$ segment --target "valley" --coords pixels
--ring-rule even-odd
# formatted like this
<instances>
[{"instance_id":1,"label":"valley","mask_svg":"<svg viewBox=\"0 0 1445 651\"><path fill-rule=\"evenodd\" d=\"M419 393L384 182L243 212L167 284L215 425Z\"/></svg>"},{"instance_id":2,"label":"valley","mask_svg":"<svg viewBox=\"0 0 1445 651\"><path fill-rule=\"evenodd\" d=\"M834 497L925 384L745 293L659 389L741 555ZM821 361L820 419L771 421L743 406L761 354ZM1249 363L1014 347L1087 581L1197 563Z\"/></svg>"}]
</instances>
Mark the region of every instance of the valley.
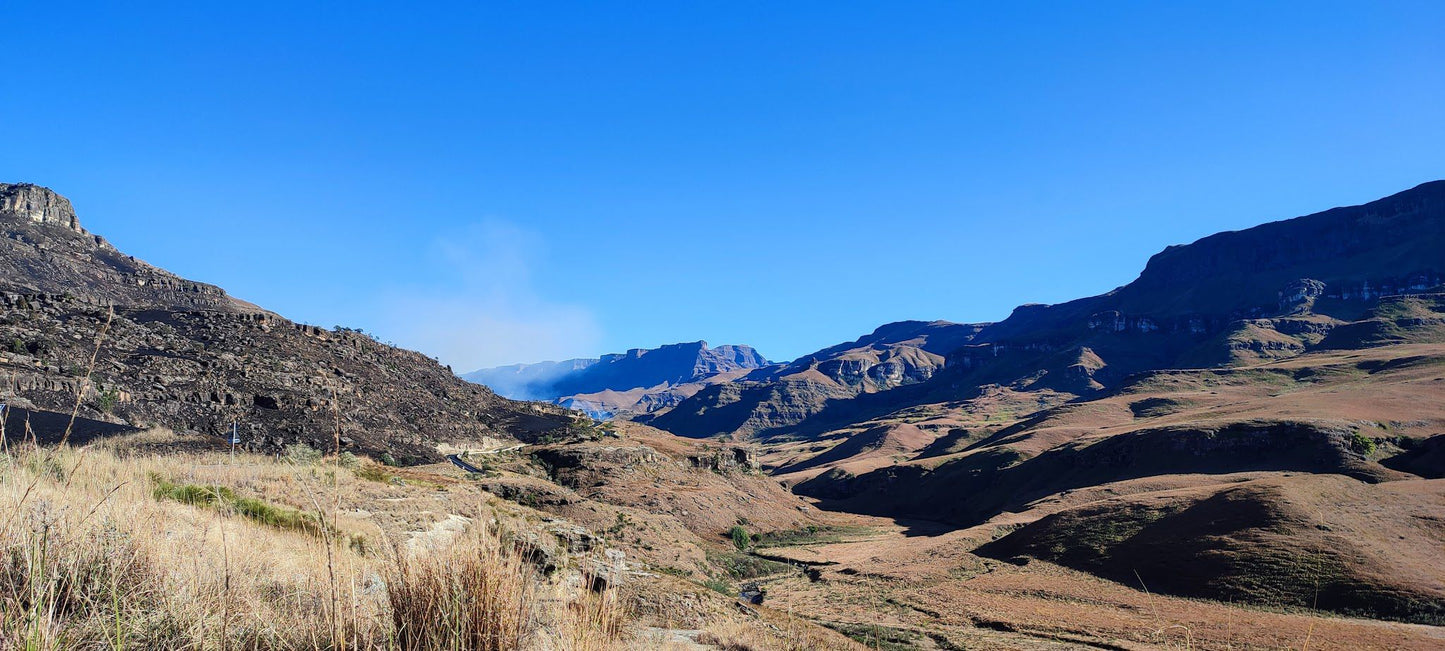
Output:
<instances>
[{"instance_id":1,"label":"valley","mask_svg":"<svg viewBox=\"0 0 1445 651\"><path fill-rule=\"evenodd\" d=\"M1151 259L1138 279L1109 293L1056 305L1024 305L998 323L900 322L785 363L770 362L748 345L674 344L599 357L458 374L426 355L385 345L360 330L304 325L127 256L84 228L66 199L38 185L0 185L5 281L0 288L3 466L0 539L13 562L0 580L0 621L18 633L0 643L97 644L117 630L134 648L369 647L441 648L408 633L452 615L411 608L432 593L485 601L501 594L527 613L509 624L514 648L897 649L1440 648L1445 632L1445 181L1379 200L1171 247Z\"/></svg>"}]
</instances>

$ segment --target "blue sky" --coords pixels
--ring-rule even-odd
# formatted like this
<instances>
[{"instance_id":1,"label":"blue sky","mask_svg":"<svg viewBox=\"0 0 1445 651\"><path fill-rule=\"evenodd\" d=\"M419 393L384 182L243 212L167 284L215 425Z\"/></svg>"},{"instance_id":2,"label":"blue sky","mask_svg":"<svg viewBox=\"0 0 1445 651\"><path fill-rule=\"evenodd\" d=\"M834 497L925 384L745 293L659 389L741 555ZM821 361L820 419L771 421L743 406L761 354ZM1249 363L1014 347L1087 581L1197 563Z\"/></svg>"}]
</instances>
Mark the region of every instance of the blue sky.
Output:
<instances>
[{"instance_id":1,"label":"blue sky","mask_svg":"<svg viewBox=\"0 0 1445 651\"><path fill-rule=\"evenodd\" d=\"M1055 302L1102 292L1131 280L1154 251L1216 232L1377 198L1445 175L1445 3L732 3L700 2L375 4L367 3L29 3L8 3L0 62L7 74L0 109L0 180L39 182L73 198L84 224L132 254L304 322L356 326L467 370L484 365L578 356L686 340L751 344L773 359L788 359L902 319L998 320L1021 302Z\"/></svg>"}]
</instances>

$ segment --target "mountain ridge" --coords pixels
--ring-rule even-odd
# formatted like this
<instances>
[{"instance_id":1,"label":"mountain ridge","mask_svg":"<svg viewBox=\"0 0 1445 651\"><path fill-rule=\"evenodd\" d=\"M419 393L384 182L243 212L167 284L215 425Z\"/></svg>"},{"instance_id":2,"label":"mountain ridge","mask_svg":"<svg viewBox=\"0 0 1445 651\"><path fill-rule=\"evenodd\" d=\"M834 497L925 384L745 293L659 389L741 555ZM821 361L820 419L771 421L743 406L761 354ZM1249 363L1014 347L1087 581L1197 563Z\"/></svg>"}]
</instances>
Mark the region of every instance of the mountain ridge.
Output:
<instances>
[{"instance_id":1,"label":"mountain ridge","mask_svg":"<svg viewBox=\"0 0 1445 651\"><path fill-rule=\"evenodd\" d=\"M1402 291L1422 291L1445 282L1445 181L1432 181L1378 200L1204 237L1191 244L1171 246L1150 257L1138 278L1110 292L1051 305L1023 304L1000 322L974 325L975 331L960 339L928 377L938 389L931 393L910 386L908 400L925 400L961 394L955 387L1018 383L1080 396L1096 392L1135 372L1179 366L1226 364L1239 359L1262 359L1297 354L1318 343L1335 325L1361 318L1380 296ZM770 376L754 372L733 386L712 386L648 421L655 426L687 436L750 435L760 431L783 434L830 410L848 412L848 405L873 400L868 391L837 390L837 378L778 371ZM800 360L850 347L842 343ZM867 336L851 345L862 348Z\"/></svg>"},{"instance_id":2,"label":"mountain ridge","mask_svg":"<svg viewBox=\"0 0 1445 651\"><path fill-rule=\"evenodd\" d=\"M50 189L30 184L0 184L0 342L0 363L11 419L31 419L40 438L59 437L68 420L45 417L45 413L78 413L77 441L90 434L155 426L221 438L237 423L244 448L274 451L298 443L325 450L337 445L408 463L431 459L451 448L484 448L500 440L533 439L571 428L574 417L557 406L515 403L454 376L450 369L419 353L387 346L357 331L299 324L228 295L222 288L186 279L125 254L82 227L69 201Z\"/></svg>"},{"instance_id":3,"label":"mountain ridge","mask_svg":"<svg viewBox=\"0 0 1445 651\"><path fill-rule=\"evenodd\" d=\"M617 413L646 413L668 407L712 382L730 379L740 373L773 365L767 359L747 345L725 345L711 347L704 341L669 344L650 349L637 348L598 357L513 365L478 370L461 375L463 379L488 386L506 396L558 402L603 418Z\"/></svg>"}]
</instances>

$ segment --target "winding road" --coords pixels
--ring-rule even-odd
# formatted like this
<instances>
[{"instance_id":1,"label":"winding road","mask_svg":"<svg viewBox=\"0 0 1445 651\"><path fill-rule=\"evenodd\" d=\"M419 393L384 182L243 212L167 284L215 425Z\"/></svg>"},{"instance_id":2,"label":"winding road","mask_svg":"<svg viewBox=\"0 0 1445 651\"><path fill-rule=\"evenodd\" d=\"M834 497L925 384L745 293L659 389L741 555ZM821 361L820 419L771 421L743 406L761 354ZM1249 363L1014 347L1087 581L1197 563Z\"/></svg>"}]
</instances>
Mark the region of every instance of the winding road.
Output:
<instances>
[{"instance_id":1,"label":"winding road","mask_svg":"<svg viewBox=\"0 0 1445 651\"><path fill-rule=\"evenodd\" d=\"M483 473L483 470L461 459L458 454L447 455L447 459L462 470L471 473ZM526 446L525 443L509 447L477 452L476 454L489 455L518 450Z\"/></svg>"}]
</instances>

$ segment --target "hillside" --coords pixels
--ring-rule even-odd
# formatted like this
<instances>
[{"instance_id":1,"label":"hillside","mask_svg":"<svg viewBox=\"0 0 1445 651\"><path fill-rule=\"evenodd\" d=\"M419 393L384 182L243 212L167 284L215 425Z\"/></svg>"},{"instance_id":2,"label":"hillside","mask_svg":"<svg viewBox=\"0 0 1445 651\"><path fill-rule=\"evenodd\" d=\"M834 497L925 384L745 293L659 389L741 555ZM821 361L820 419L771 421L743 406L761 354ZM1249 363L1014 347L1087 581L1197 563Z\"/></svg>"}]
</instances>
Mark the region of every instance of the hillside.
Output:
<instances>
[{"instance_id":1,"label":"hillside","mask_svg":"<svg viewBox=\"0 0 1445 651\"><path fill-rule=\"evenodd\" d=\"M1156 254L1136 280L1106 294L1055 305L1023 305L1001 323L947 327L934 346L920 324L887 326L871 336L704 390L647 422L682 436L756 439L765 471L827 509L912 523L923 542L901 545L891 537L817 546L808 558L827 565L870 553L893 553L898 569L884 578L825 571L838 585L806 591L834 595L862 586L902 595L879 580L924 574L950 540L949 563L1023 565L999 589L1033 584L1058 565L1153 592L1291 608L1310 608L1431 624L1442 621L1442 578L1433 573L1445 535L1438 522L1440 454L1445 436L1445 308L1445 182L1434 182L1373 202L1213 236ZM923 352L939 360L912 381L872 383L868 368L885 357L920 359ZM951 619L921 612L906 631L946 625ZM938 577L938 592L974 594L960 580ZM1300 549L1323 561L1302 565L1290 556Z\"/></svg>"},{"instance_id":2,"label":"hillside","mask_svg":"<svg viewBox=\"0 0 1445 651\"><path fill-rule=\"evenodd\" d=\"M558 407L512 402L454 376L450 369L421 354L384 345L361 333L295 323L229 296L219 287L189 281L128 256L82 228L68 200L44 187L0 184L0 245L4 250L0 282L0 371L6 376L7 429L22 432L27 418L41 439L61 436L73 407L78 413L77 438L155 426L219 437L229 434L234 421L245 449L275 451L295 442L330 450L339 426L342 447L405 461L440 459L441 449L493 447L501 440L530 440L566 430L574 417Z\"/></svg>"}]
</instances>

